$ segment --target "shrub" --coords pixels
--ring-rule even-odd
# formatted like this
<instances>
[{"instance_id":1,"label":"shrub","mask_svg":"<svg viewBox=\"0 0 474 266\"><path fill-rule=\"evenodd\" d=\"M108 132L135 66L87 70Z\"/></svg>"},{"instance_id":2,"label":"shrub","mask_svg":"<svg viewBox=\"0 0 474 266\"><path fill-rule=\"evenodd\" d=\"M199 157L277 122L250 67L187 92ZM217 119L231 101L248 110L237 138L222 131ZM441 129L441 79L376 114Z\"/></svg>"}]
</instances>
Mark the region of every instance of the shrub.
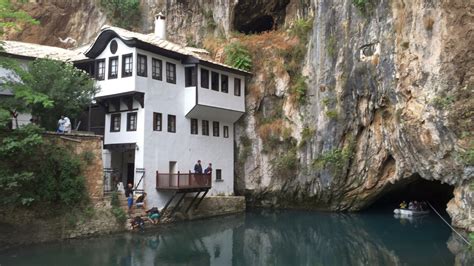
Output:
<instances>
[{"instance_id":1,"label":"shrub","mask_svg":"<svg viewBox=\"0 0 474 266\"><path fill-rule=\"evenodd\" d=\"M436 96L432 101L433 106L434 106L440 109L444 109L448 107L453 103L455 99L454 96Z\"/></svg>"},{"instance_id":2,"label":"shrub","mask_svg":"<svg viewBox=\"0 0 474 266\"><path fill-rule=\"evenodd\" d=\"M237 41L236 41L226 45L227 46L224 48L225 58L226 56L225 63L239 69L246 71L250 71L252 68L252 58L248 49L241 43Z\"/></svg>"},{"instance_id":3,"label":"shrub","mask_svg":"<svg viewBox=\"0 0 474 266\"><path fill-rule=\"evenodd\" d=\"M117 26L129 29L140 24L141 19L140 0L101 0L100 3L108 17L110 17L111 21Z\"/></svg>"},{"instance_id":4,"label":"shrub","mask_svg":"<svg viewBox=\"0 0 474 266\"><path fill-rule=\"evenodd\" d=\"M271 162L272 171L281 175L289 175L298 169L298 159L296 151L296 149L292 148L282 155L279 156L273 159Z\"/></svg>"},{"instance_id":5,"label":"shrub","mask_svg":"<svg viewBox=\"0 0 474 266\"><path fill-rule=\"evenodd\" d=\"M83 159L86 163L90 165L91 164L93 163L95 159L95 155L92 151L88 150L86 151L85 151L81 154Z\"/></svg>"},{"instance_id":6,"label":"shrub","mask_svg":"<svg viewBox=\"0 0 474 266\"><path fill-rule=\"evenodd\" d=\"M111 204L112 208L111 211L112 213L120 224L124 224L125 223L127 219L127 215L123 209L121 208L120 203L118 192L114 192L111 197Z\"/></svg>"},{"instance_id":7,"label":"shrub","mask_svg":"<svg viewBox=\"0 0 474 266\"><path fill-rule=\"evenodd\" d=\"M305 44L308 42L308 35L309 33L312 29L313 23L313 19L311 18L307 18L309 19L300 19L296 20L290 29L290 35L298 37L300 41L301 42Z\"/></svg>"},{"instance_id":8,"label":"shrub","mask_svg":"<svg viewBox=\"0 0 474 266\"><path fill-rule=\"evenodd\" d=\"M338 114L337 110L329 110L325 112L326 116L331 119L336 119L338 118Z\"/></svg>"},{"instance_id":9,"label":"shrub","mask_svg":"<svg viewBox=\"0 0 474 266\"><path fill-rule=\"evenodd\" d=\"M371 13L374 7L374 5L373 0L352 0L353 5L360 11L362 15L366 16Z\"/></svg>"},{"instance_id":10,"label":"shrub","mask_svg":"<svg viewBox=\"0 0 474 266\"><path fill-rule=\"evenodd\" d=\"M298 75L294 80L293 84L291 85L290 92L295 98L297 102L301 105L305 105L307 102L307 86L306 79L308 78L302 75Z\"/></svg>"},{"instance_id":11,"label":"shrub","mask_svg":"<svg viewBox=\"0 0 474 266\"><path fill-rule=\"evenodd\" d=\"M298 146L301 147L303 147L313 136L315 132L315 130L310 128L307 126L305 126L301 134L301 140Z\"/></svg>"},{"instance_id":12,"label":"shrub","mask_svg":"<svg viewBox=\"0 0 474 266\"><path fill-rule=\"evenodd\" d=\"M345 166L353 156L355 151L355 143L354 139L350 136L347 146L342 149L334 149L327 151L323 153L313 161L312 165L314 169L318 169L329 168L334 174L338 174L343 170Z\"/></svg>"}]
</instances>

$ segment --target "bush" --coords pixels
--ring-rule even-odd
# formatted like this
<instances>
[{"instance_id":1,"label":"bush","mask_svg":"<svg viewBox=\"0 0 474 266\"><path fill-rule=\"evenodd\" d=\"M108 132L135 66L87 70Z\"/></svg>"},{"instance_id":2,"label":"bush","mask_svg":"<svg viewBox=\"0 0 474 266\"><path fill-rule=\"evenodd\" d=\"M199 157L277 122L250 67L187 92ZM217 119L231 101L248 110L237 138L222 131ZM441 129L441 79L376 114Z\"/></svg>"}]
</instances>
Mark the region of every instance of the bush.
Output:
<instances>
[{"instance_id":1,"label":"bush","mask_svg":"<svg viewBox=\"0 0 474 266\"><path fill-rule=\"evenodd\" d=\"M253 64L251 55L248 49L241 43L237 41L236 41L227 45L224 49L226 60L225 58L225 63L236 68L246 71L251 71Z\"/></svg>"},{"instance_id":2,"label":"bush","mask_svg":"<svg viewBox=\"0 0 474 266\"><path fill-rule=\"evenodd\" d=\"M298 168L298 163L299 163L296 151L297 150L293 148L288 151L282 155L279 156L273 159L271 162L272 171L276 174L285 175L290 175L290 174L295 172Z\"/></svg>"},{"instance_id":3,"label":"bush","mask_svg":"<svg viewBox=\"0 0 474 266\"><path fill-rule=\"evenodd\" d=\"M120 203L119 196L118 192L114 192L111 197L111 205L112 207L111 211L112 213L120 224L124 224L125 223L127 219L127 215L123 209L121 208Z\"/></svg>"},{"instance_id":4,"label":"bush","mask_svg":"<svg viewBox=\"0 0 474 266\"><path fill-rule=\"evenodd\" d=\"M352 0L353 5L360 11L362 15L366 16L371 13L375 6L374 5L373 0Z\"/></svg>"},{"instance_id":5,"label":"bush","mask_svg":"<svg viewBox=\"0 0 474 266\"><path fill-rule=\"evenodd\" d=\"M140 0L101 0L100 3L103 8L104 8L107 15L115 25L125 28L129 29L140 24L141 19Z\"/></svg>"},{"instance_id":6,"label":"bush","mask_svg":"<svg viewBox=\"0 0 474 266\"><path fill-rule=\"evenodd\" d=\"M290 29L290 35L298 37L301 43L304 43L304 46L308 41L308 37L309 33L312 29L313 23L313 19L311 18L307 18L309 19L300 19L296 20Z\"/></svg>"},{"instance_id":7,"label":"bush","mask_svg":"<svg viewBox=\"0 0 474 266\"><path fill-rule=\"evenodd\" d=\"M290 92L295 98L299 105L305 105L307 102L307 86L306 79L308 78L302 75L297 75L297 76L294 80L292 86L291 84Z\"/></svg>"}]
</instances>

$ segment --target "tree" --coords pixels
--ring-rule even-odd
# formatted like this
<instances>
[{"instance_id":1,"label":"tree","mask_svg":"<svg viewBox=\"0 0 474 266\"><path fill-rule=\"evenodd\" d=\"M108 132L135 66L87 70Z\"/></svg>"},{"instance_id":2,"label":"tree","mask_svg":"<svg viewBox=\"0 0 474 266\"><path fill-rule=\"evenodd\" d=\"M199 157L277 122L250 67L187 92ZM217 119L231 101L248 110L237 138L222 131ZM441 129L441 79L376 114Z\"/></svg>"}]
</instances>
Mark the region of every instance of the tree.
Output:
<instances>
[{"instance_id":1,"label":"tree","mask_svg":"<svg viewBox=\"0 0 474 266\"><path fill-rule=\"evenodd\" d=\"M0 37L7 31L12 29L16 30L20 29L23 25L28 24L39 24L39 22L31 17L24 11L15 9L10 0L0 0ZM20 2L26 2L24 1L17 1Z\"/></svg>"}]
</instances>

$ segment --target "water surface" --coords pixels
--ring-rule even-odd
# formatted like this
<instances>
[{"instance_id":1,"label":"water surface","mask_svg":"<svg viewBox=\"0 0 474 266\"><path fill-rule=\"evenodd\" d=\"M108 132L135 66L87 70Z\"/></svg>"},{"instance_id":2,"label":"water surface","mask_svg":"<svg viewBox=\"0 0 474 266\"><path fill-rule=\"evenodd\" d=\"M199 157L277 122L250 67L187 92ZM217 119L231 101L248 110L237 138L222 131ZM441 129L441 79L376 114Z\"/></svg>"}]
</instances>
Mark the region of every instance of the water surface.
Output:
<instances>
[{"instance_id":1,"label":"water surface","mask_svg":"<svg viewBox=\"0 0 474 266\"><path fill-rule=\"evenodd\" d=\"M431 215L415 220L398 220L393 217L391 210L356 214L342 214L287 210L278 211L260 210L253 210L243 214L234 216L187 222L164 226L156 230L143 233L127 233L104 237L37 245L13 249L0 253L0 265L153 265L432 265L454 265L454 257L448 249L446 243L451 235L450 229L435 216Z\"/></svg>"}]
</instances>

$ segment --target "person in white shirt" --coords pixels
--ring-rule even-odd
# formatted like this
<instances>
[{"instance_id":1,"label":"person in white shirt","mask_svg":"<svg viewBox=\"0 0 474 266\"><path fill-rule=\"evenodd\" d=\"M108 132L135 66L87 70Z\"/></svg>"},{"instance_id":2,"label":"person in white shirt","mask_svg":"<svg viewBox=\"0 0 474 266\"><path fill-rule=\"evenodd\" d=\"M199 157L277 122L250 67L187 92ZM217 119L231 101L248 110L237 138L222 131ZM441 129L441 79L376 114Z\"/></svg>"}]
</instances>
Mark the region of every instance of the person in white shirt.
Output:
<instances>
[{"instance_id":1,"label":"person in white shirt","mask_svg":"<svg viewBox=\"0 0 474 266\"><path fill-rule=\"evenodd\" d=\"M71 133L71 122L69 118L68 117L64 117L64 132L67 133Z\"/></svg>"},{"instance_id":2,"label":"person in white shirt","mask_svg":"<svg viewBox=\"0 0 474 266\"><path fill-rule=\"evenodd\" d=\"M62 117L58 120L57 126L58 124L58 127L56 132L59 133L64 133L65 128L64 127L65 119L64 121L64 116L60 116Z\"/></svg>"}]
</instances>

